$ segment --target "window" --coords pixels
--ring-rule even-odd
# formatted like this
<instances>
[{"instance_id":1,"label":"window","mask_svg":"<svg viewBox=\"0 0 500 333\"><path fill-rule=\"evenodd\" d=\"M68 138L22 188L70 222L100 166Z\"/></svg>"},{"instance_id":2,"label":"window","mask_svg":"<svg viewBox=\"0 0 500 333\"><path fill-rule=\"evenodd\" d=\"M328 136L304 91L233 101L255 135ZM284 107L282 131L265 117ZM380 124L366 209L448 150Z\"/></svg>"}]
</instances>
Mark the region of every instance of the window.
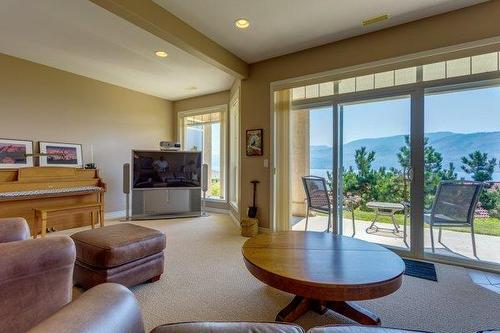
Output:
<instances>
[{"instance_id":1,"label":"window","mask_svg":"<svg viewBox=\"0 0 500 333\"><path fill-rule=\"evenodd\" d=\"M347 78L336 81L331 81L298 87L292 89L292 101L357 92L417 83L422 82L455 77L465 76L473 74L500 71L500 52L493 52L474 56L434 63L377 73L355 77ZM417 74L420 70L422 73L420 80ZM336 83L338 86L338 92L333 88Z\"/></svg>"},{"instance_id":2,"label":"window","mask_svg":"<svg viewBox=\"0 0 500 333\"><path fill-rule=\"evenodd\" d=\"M221 106L202 110L188 111L179 113L179 126L180 140L184 150L191 151L203 151L203 163L208 164L208 186L207 197L211 199L216 199L221 200L225 199L225 163L224 159L225 151L225 127L224 118L226 106Z\"/></svg>"},{"instance_id":3,"label":"window","mask_svg":"<svg viewBox=\"0 0 500 333\"><path fill-rule=\"evenodd\" d=\"M240 144L239 125L239 99L235 98L231 103L229 114L229 149L229 163L230 167L229 174L229 201L232 206L238 211L239 191L239 148Z\"/></svg>"}]
</instances>

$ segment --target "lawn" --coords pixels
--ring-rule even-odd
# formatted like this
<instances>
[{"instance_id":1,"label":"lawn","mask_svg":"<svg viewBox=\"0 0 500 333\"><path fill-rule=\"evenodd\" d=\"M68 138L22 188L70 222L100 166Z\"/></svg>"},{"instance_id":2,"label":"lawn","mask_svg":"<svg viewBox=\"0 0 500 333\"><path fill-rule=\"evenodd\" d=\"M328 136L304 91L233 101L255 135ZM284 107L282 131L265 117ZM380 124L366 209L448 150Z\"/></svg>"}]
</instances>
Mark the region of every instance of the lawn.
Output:
<instances>
[{"instance_id":1,"label":"lawn","mask_svg":"<svg viewBox=\"0 0 500 333\"><path fill-rule=\"evenodd\" d=\"M489 218L476 218L474 221L474 228L476 234L483 234L487 235L500 236L500 219L491 217ZM355 219L358 220L368 221L372 221L375 216L375 213L371 211L362 211L356 208L355 213ZM386 216L378 216L377 221L384 223L392 223L390 217ZM403 214L396 214L395 216L396 220L399 225L403 225ZM453 230L463 232L470 232L470 228L446 228L446 230ZM344 218L351 218L351 211L344 211ZM409 227L409 219L407 224Z\"/></svg>"}]
</instances>

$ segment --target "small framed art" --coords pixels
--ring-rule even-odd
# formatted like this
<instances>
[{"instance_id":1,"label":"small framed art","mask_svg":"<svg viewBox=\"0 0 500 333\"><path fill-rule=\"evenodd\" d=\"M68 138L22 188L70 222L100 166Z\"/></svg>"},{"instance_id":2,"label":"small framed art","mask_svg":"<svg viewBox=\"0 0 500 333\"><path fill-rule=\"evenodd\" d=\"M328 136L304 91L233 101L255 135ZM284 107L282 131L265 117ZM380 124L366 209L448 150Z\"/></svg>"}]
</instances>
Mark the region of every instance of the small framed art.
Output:
<instances>
[{"instance_id":1,"label":"small framed art","mask_svg":"<svg viewBox=\"0 0 500 333\"><path fill-rule=\"evenodd\" d=\"M33 154L33 142L26 140L0 139L0 168L4 169L7 168L12 168L33 167L33 157L30 155Z\"/></svg>"},{"instance_id":2,"label":"small framed art","mask_svg":"<svg viewBox=\"0 0 500 333\"><path fill-rule=\"evenodd\" d=\"M70 167L80 168L83 167L82 148L81 144L66 143L48 142L39 142L39 149L40 153L39 164L41 166L47 166Z\"/></svg>"},{"instance_id":3,"label":"small framed art","mask_svg":"<svg viewBox=\"0 0 500 333\"><path fill-rule=\"evenodd\" d=\"M246 155L249 156L262 156L263 154L263 129L251 129L246 131Z\"/></svg>"}]
</instances>

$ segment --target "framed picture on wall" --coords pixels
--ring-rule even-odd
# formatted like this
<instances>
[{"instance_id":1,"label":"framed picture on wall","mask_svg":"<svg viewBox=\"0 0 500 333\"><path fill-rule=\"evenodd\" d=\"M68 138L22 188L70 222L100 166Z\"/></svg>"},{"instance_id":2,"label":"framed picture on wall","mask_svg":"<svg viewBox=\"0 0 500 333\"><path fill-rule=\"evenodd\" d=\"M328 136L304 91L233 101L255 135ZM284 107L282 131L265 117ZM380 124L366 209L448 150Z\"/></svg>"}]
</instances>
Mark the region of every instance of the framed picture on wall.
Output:
<instances>
[{"instance_id":1,"label":"framed picture on wall","mask_svg":"<svg viewBox=\"0 0 500 333\"><path fill-rule=\"evenodd\" d=\"M262 156L263 154L263 129L251 129L246 131L246 155L249 156Z\"/></svg>"},{"instance_id":2,"label":"framed picture on wall","mask_svg":"<svg viewBox=\"0 0 500 333\"><path fill-rule=\"evenodd\" d=\"M12 168L33 167L33 156L26 156L33 153L33 142L26 140L0 139L0 168L4 169L7 168Z\"/></svg>"},{"instance_id":3,"label":"framed picture on wall","mask_svg":"<svg viewBox=\"0 0 500 333\"><path fill-rule=\"evenodd\" d=\"M70 167L80 168L83 167L82 148L81 144L66 143L48 142L39 142L39 150L42 155L40 156L39 163L40 166L47 166Z\"/></svg>"}]
</instances>

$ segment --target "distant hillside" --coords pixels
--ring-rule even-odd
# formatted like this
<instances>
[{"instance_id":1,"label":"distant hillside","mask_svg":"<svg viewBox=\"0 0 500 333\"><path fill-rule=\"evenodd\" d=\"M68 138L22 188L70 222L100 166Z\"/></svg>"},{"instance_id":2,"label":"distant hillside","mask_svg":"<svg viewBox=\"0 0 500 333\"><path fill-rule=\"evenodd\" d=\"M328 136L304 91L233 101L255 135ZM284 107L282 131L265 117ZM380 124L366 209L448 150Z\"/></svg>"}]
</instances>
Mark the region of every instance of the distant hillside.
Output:
<instances>
[{"instance_id":1,"label":"distant hillside","mask_svg":"<svg viewBox=\"0 0 500 333\"><path fill-rule=\"evenodd\" d=\"M488 153L489 158L496 157L500 161L500 132L487 132L464 134L448 132L427 133L426 135L429 139L429 144L442 154L443 158L443 166L447 167L450 162L454 163L456 170L460 177L465 177L460 169L461 163L460 158L476 150ZM343 157L345 167L352 166L355 168L354 155L356 150L364 146L368 149L376 152L375 160L373 164L374 169L382 166L400 168L396 155L399 150L404 144L404 135L394 136L379 138L357 140L343 145L344 152ZM330 169L332 164L332 147L324 146L311 146L311 169ZM497 167L496 174L500 174L500 172Z\"/></svg>"}]
</instances>

